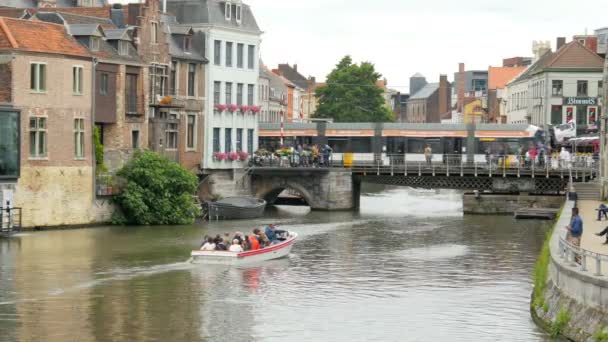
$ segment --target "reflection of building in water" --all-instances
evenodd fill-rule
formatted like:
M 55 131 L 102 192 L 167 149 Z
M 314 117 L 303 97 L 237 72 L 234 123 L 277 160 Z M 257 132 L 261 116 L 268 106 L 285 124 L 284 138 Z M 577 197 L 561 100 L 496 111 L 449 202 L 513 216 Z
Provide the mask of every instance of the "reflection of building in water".
M 16 309 L 19 321 L 17 328 L 17 341 L 90 341 L 94 339 L 91 333 L 91 325 L 88 318 L 90 303 L 88 299 L 90 295 L 90 289 L 78 286 L 93 281 L 91 262 L 95 249 L 95 242 L 90 231 L 82 230 L 68 233 L 56 232 L 41 233 L 22 238 L 20 254 L 28 257 L 16 257 L 14 261 L 15 268 L 14 285 L 17 290 L 16 301 Z
M 14 260 L 18 252 L 20 245 L 20 238 L 16 237 L 10 239 L 4 239 L 0 238 L 0 260 L 3 265 L 0 269 L 0 303 L 5 303 L 0 306 L 0 317 L 4 316 L 9 319 L 0 319 L 0 330 L 2 338 L 9 340 L 17 340 L 16 331 L 17 320 L 10 319 L 12 317 L 17 318 L 16 308 L 14 303 L 16 299 L 14 295 L 16 290 L 14 283 L 14 273 L 15 269 Z

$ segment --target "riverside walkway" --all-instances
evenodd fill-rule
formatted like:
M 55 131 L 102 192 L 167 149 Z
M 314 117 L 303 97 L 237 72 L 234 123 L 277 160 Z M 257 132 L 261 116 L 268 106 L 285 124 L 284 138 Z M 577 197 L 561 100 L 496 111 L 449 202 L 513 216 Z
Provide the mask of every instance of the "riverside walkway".
M 581 241 L 581 248 L 590 252 L 608 256 L 608 245 L 603 245 L 607 237 L 599 237 L 594 234 L 600 232 L 608 226 L 608 220 L 597 221 L 597 212 L 596 210 L 602 202 L 593 200 L 580 200 L 577 204 L 579 208 L 580 214 L 583 219 L 584 225 L 583 235 Z M 603 276 L 608 276 L 608 260 L 604 260 L 601 264 L 601 268 Z M 595 262 L 593 259 L 587 258 L 587 269 L 595 271 Z

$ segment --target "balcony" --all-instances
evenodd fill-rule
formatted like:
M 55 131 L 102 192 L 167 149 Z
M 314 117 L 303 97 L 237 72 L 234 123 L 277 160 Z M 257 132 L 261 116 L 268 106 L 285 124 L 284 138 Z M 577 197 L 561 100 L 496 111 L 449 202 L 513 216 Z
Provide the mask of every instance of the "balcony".
M 179 101 L 175 98 L 169 95 L 165 96 L 155 95 L 157 96 L 153 97 L 154 101 L 151 101 L 150 106 L 153 107 L 157 108 L 178 109 L 185 108 L 183 101 Z

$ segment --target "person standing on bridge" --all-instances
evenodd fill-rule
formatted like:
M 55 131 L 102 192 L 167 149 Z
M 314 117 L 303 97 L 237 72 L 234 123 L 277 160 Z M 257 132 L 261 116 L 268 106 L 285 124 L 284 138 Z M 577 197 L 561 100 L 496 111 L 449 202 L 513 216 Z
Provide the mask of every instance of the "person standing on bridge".
M 432 166 L 432 149 L 430 145 L 426 145 L 425 150 L 424 148 L 424 153 L 427 165 L 430 167 Z

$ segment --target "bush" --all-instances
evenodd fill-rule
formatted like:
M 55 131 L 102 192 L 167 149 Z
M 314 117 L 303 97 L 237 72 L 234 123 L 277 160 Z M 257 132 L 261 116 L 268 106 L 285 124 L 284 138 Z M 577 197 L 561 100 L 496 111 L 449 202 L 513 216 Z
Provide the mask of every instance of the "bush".
M 178 164 L 151 151 L 137 151 L 132 160 L 116 174 L 126 182 L 120 193 L 114 197 L 114 201 L 121 210 L 114 213 L 113 223 L 118 224 L 141 225 L 150 225 L 189 224 L 193 223 L 199 212 L 192 198 L 197 188 L 197 179 L 195 175 L 184 169 Z
M 547 232 L 544 243 L 537 261 L 534 268 L 533 278 L 534 282 L 533 295 L 533 306 L 536 308 L 542 308 L 546 312 L 545 308 L 547 307 L 544 302 L 544 293 L 546 288 L 547 282 L 548 267 L 550 260 L 550 242 L 553 230 Z
M 561 308 L 558 313 L 554 321 L 551 326 L 551 335 L 552 337 L 556 337 L 563 333 L 563 332 L 567 325 L 570 320 L 570 314 L 566 309 L 562 308 Z
M 94 129 L 94 140 L 95 152 L 96 170 L 97 174 L 108 172 L 104 162 L 104 147 L 101 141 L 101 133 L 99 127 L 96 126 Z
M 597 342 L 608 342 L 608 331 L 606 328 L 598 330 L 595 334 L 594 337 Z

